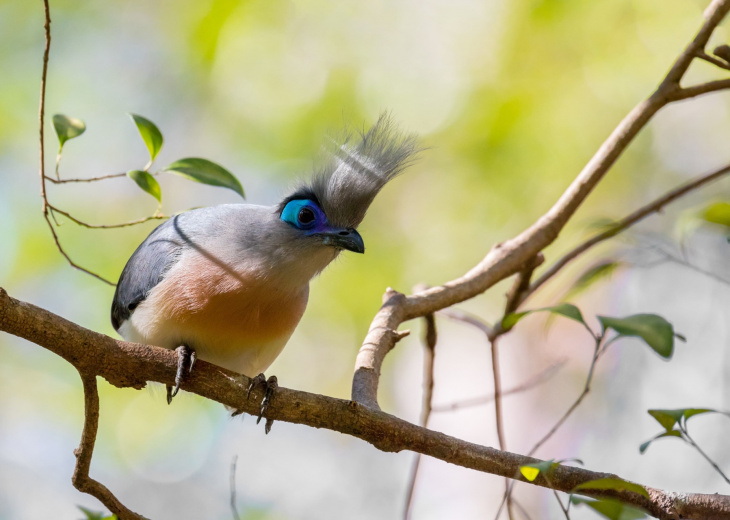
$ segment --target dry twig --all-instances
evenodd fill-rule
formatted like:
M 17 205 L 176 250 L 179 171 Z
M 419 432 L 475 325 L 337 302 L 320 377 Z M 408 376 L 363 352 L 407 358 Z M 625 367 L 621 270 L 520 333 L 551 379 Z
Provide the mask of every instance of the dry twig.
M 437 332 L 434 315 L 430 314 L 424 318 L 425 326 L 423 341 L 424 350 L 423 373 L 423 388 L 422 409 L 420 421 L 421 426 L 426 428 L 432 411 L 432 406 L 434 382 L 434 372 L 435 350 L 437 339 Z M 413 463 L 408 485 L 407 490 L 404 514 L 404 518 L 408 520 L 411 516 L 415 488 L 420 465 L 421 455 L 417 454 Z

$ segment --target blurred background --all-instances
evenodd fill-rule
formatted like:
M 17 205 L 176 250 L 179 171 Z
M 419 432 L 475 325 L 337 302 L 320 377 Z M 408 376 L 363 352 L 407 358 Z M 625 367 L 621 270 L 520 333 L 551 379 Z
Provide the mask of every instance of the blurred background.
M 652 90 L 701 23 L 704 0 L 510 0 L 285 1 L 183 0 L 107 2 L 51 0 L 53 39 L 48 77 L 46 151 L 50 173 L 57 144 L 49 119 L 56 112 L 85 120 L 87 133 L 65 145 L 61 171 L 64 177 L 90 177 L 144 167 L 148 153 L 126 113 L 135 112 L 155 121 L 166 139 L 157 167 L 182 157 L 202 156 L 222 164 L 240 178 L 250 203 L 275 204 L 299 178 L 308 176 L 323 139 L 349 124 L 366 128 L 387 108 L 404 129 L 417 132 L 427 148 L 419 162 L 382 192 L 360 229 L 369 249 L 366 255 L 344 255 L 312 284 L 310 306 L 287 348 L 269 371 L 285 386 L 347 399 L 356 353 L 387 286 L 407 292 L 417 283 L 439 284 L 466 273 L 496 242 L 511 238 L 547 210 L 628 110 Z M 579 457 L 588 467 L 668 490 L 728 494 L 730 488 L 698 454 L 676 439 L 662 440 L 639 456 L 638 445 L 662 429 L 645 411 L 650 408 L 730 407 L 730 264 L 726 230 L 696 218 L 708 203 L 730 199 L 730 180 L 726 179 L 677 202 L 624 237 L 602 245 L 544 288 L 528 305 L 533 308 L 562 302 L 575 280 L 596 262 L 618 259 L 625 263 L 610 279 L 569 297 L 596 328 L 595 314 L 622 316 L 645 311 L 665 316 L 688 340 L 667 363 L 636 339 L 617 342 L 599 364 L 592 394 L 537 456 L 545 459 Z M 184 394 L 168 407 L 161 387 L 140 391 L 115 389 L 101 380 L 101 424 L 91 472 L 133 510 L 155 519 L 229 519 L 229 480 L 232 457 L 237 456 L 237 503 L 242 519 L 389 519 L 401 516 L 413 453 L 386 454 L 353 437 L 277 422 L 269 436 L 249 417 L 231 419 L 221 405 Z M 15 297 L 43 307 L 84 326 L 115 337 L 108 315 L 114 289 L 68 266 L 55 248 L 41 213 L 38 180 L 37 108 L 43 44 L 42 2 L 0 0 L 0 285 Z M 82 387 L 73 367 L 37 345 L 3 334 L 0 338 L 0 519 L 81 518 L 77 505 L 103 510 L 97 500 L 75 491 L 70 481 L 83 419 Z M 622 216 L 682 182 L 730 162 L 730 98 L 726 92 L 679 104 L 663 110 L 633 144 L 546 254 L 549 262 L 597 229 L 595 223 Z M 524 453 L 550 428 L 582 390 L 592 352 L 592 340 L 578 324 L 536 315 L 523 321 L 500 343 L 504 388 L 516 386 L 554 363 L 564 363 L 541 387 L 504 399 L 507 449 Z M 414 499 L 413 519 L 493 519 L 503 490 L 503 479 L 424 458 Z M 439 318 L 434 404 L 441 405 L 492 393 L 488 344 L 477 330 Z M 52 203 L 91 223 L 115 223 L 151 215 L 157 203 L 127 178 L 96 183 L 47 187 Z M 87 230 L 61 219 L 60 240 L 75 261 L 115 281 L 129 256 L 156 224 L 113 230 Z M 421 323 L 405 324 L 414 331 L 386 359 L 380 393 L 383 410 L 417 423 L 420 411 L 422 366 Z M 430 427 L 483 445 L 497 445 L 493 407 L 488 404 L 432 414 Z M 233 192 L 163 175 L 160 179 L 165 214 L 193 207 L 241 201 Z M 697 441 L 720 466 L 730 471 L 730 418 L 699 416 L 689 425 Z M 553 494 L 521 483 L 514 494 L 534 518 L 561 518 Z M 499 319 L 509 281 L 460 307 L 489 321 Z M 695 64 L 689 75 L 695 81 L 722 76 L 706 64 Z M 728 42 L 727 23 L 716 32 L 710 46 Z M 573 518 L 593 518 L 595 514 L 577 507 Z

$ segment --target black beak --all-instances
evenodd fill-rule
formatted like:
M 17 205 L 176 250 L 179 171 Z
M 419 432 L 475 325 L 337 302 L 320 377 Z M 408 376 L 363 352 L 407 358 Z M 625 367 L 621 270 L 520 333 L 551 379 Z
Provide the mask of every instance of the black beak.
M 323 232 L 317 234 L 323 238 L 324 244 L 337 248 L 359 253 L 365 253 L 365 248 L 363 240 L 360 234 L 354 228 L 340 228 L 330 230 Z

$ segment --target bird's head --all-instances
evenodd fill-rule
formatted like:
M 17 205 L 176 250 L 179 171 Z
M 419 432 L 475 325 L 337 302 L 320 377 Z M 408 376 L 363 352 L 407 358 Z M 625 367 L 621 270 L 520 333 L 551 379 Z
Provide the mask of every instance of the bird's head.
M 355 139 L 349 136 L 325 148 L 326 158 L 323 167 L 316 171 L 311 181 L 301 186 L 278 205 L 279 219 L 288 225 L 297 236 L 308 241 L 311 245 L 363 253 L 365 249 L 363 239 L 356 229 L 363 219 L 372 201 L 385 184 L 404 170 L 411 162 L 419 150 L 415 136 L 403 134 L 396 129 L 387 114 L 381 116 L 369 131 L 358 133 Z

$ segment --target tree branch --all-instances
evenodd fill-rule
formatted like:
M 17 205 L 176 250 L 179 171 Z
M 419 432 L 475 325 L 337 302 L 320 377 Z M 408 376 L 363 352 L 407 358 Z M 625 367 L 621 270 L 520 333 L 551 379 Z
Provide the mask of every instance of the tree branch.
M 94 496 L 122 520 L 145 520 L 143 517 L 125 507 L 105 486 L 89 476 L 90 466 L 97 435 L 99 414 L 99 399 L 95 374 L 80 373 L 84 389 L 85 409 L 85 419 L 80 443 L 78 449 L 74 450 L 77 460 L 72 479 L 73 485 L 80 491 Z
M 631 110 L 614 130 L 556 203 L 535 223 L 516 237 L 494 247 L 481 262 L 460 278 L 406 297 L 391 290 L 385 294 L 383 305 L 375 316 L 356 361 L 352 392 L 352 400 L 377 409 L 377 396 L 378 380 L 383 359 L 394 344 L 387 331 L 394 331 L 404 321 L 426 315 L 481 294 L 496 283 L 518 272 L 528 261 L 553 242 L 571 217 L 640 131 L 659 110 L 671 102 L 686 98 L 679 84 L 691 62 L 706 45 L 713 31 L 730 9 L 730 0 L 714 0 L 705 12 L 705 21 L 696 36 L 675 61 L 670 70 L 654 93 Z M 730 88 L 730 80 L 728 80 L 717 88 Z
M 519 466 L 539 462 L 535 459 L 474 444 L 412 424 L 376 409 L 345 400 L 280 387 L 276 392 L 264 416 L 269 419 L 328 429 L 357 437 L 386 452 L 409 450 L 468 468 L 522 481 Z M 119 341 L 84 328 L 43 309 L 10 297 L 4 289 L 0 288 L 0 330 L 26 339 L 59 355 L 73 365 L 83 374 L 98 374 L 117 387 L 143 388 L 148 380 L 172 385 L 176 373 L 177 357 L 175 352 L 161 348 Z M 651 499 L 629 492 L 614 490 L 590 491 L 589 496 L 611 497 L 646 510 L 660 519 L 698 519 L 715 518 L 730 514 L 730 495 L 678 494 L 647 487 Z M 258 415 L 263 389 L 255 389 L 250 400 L 245 397 L 250 379 L 199 359 L 194 370 L 182 384 L 183 389 L 249 414 Z M 569 492 L 582 483 L 611 475 L 578 468 L 559 465 L 550 474 L 549 482 L 541 474 L 532 484 L 565 492 Z M 103 503 L 111 509 L 110 503 Z
M 613 237 L 650 215 L 661 211 L 663 207 L 688 193 L 724 176 L 730 172 L 730 164 L 715 171 L 688 182 L 670 191 L 661 197 L 635 211 L 606 230 L 583 242 L 571 250 L 558 260 L 535 281 L 530 286 L 523 299 L 534 292 L 566 266 L 570 262 L 597 244 Z

